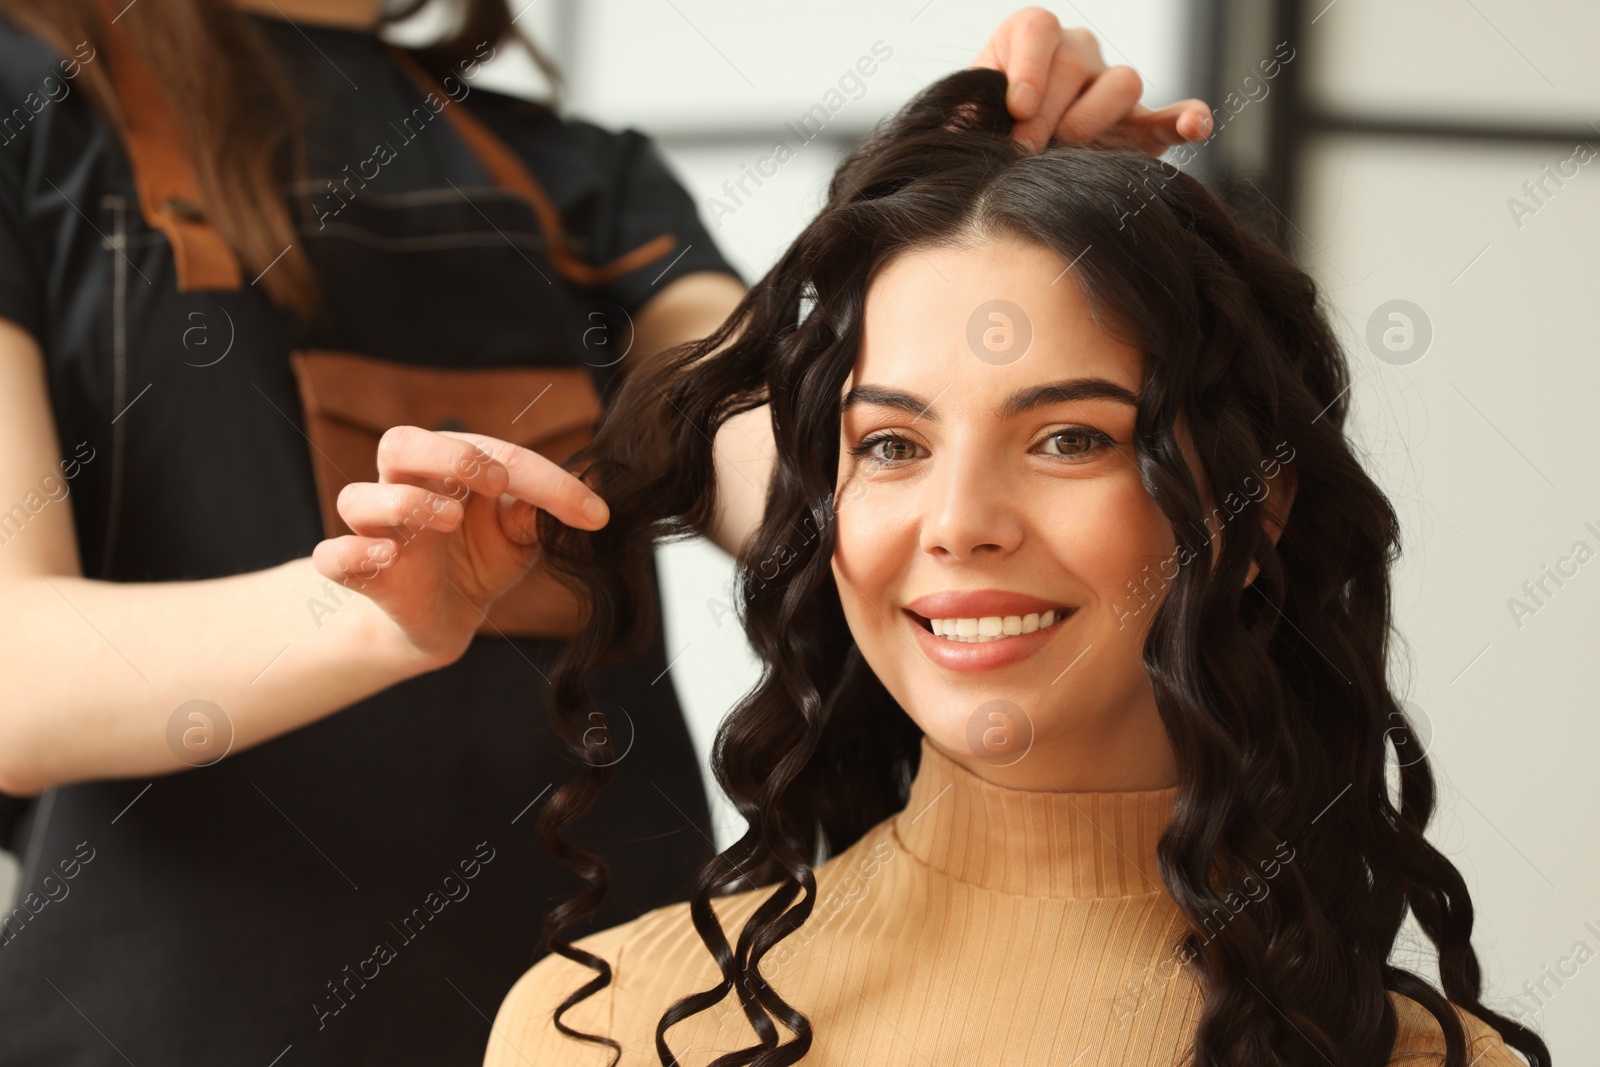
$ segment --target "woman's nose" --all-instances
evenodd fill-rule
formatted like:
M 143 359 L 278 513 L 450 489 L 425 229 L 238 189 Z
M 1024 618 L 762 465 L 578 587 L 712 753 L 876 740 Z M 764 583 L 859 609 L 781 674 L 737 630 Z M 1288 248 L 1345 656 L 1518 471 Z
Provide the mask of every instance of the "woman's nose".
M 983 555 L 1002 556 L 1014 551 L 1021 542 L 1024 526 L 1021 510 L 1025 505 L 1000 461 L 976 449 L 947 447 L 937 459 L 923 484 L 920 548 L 925 552 L 952 560 L 969 560 Z

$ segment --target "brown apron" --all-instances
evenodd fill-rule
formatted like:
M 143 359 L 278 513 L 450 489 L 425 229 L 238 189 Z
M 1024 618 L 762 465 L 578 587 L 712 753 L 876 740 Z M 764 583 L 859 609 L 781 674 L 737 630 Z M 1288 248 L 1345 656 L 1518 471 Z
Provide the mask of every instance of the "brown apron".
M 561 464 L 588 441 L 602 408 L 591 372 L 584 366 L 424 367 L 363 352 L 297 349 L 289 355 L 299 394 L 325 537 L 353 533 L 337 512 L 337 494 L 349 482 L 377 480 L 376 444 L 385 430 L 400 425 L 479 433 L 525 447 Z M 172 247 L 179 291 L 238 290 L 245 284 L 239 259 L 208 220 L 197 178 L 169 104 L 114 21 L 106 47 L 126 127 L 125 140 L 146 222 L 166 235 Z M 576 287 L 595 285 L 659 259 L 677 245 L 673 234 L 663 234 L 600 268 L 588 266 L 566 248 L 559 213 L 521 158 L 460 102 L 451 101 L 439 83 L 405 50 L 389 45 L 392 59 L 422 90 L 438 94 L 452 126 L 499 188 L 525 199 L 535 212 L 553 270 Z M 578 599 L 536 563 L 522 580 L 491 605 L 478 633 L 547 638 L 570 637 L 582 616 Z M 111 15 L 116 5 L 101 1 Z

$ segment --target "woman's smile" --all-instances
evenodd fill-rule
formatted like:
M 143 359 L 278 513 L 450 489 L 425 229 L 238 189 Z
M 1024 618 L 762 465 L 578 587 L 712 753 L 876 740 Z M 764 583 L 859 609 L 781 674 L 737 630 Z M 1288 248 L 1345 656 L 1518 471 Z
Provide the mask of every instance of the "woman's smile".
M 982 642 L 1029 633 L 1049 626 L 1059 618 L 1065 618 L 1067 610 L 1048 609 L 1042 613 L 1035 612 L 1024 615 L 989 616 L 936 619 L 927 620 L 929 629 L 935 634 L 953 640 L 965 642 Z
M 949 590 L 923 596 L 909 602 L 902 610 L 917 632 L 916 640 L 935 663 L 957 670 L 985 670 L 1013 663 L 1032 654 L 1047 643 L 1056 625 L 1077 609 L 1063 603 L 1026 594 L 991 589 L 974 591 Z
M 982 671 L 1005 667 L 1033 656 L 1047 645 L 1077 609 L 1070 608 L 1023 615 L 967 617 L 930 620 L 908 609 L 903 612 L 924 655 L 938 666 L 955 671 Z M 934 631 L 935 623 L 941 632 Z

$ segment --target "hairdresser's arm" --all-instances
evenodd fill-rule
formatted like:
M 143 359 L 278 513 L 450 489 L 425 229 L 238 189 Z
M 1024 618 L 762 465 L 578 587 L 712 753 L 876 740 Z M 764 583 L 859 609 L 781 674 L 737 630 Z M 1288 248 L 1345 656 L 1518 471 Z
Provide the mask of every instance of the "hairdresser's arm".
M 1138 103 L 1144 89 L 1140 76 L 1127 65 L 1107 66 L 1094 33 L 1084 28 L 1063 28 L 1054 14 L 1040 7 L 1026 7 L 1010 15 L 998 27 L 972 66 L 1002 70 L 1008 76 L 1007 106 L 1017 122 L 1012 135 L 1036 152 L 1052 137 L 1065 142 L 1114 142 L 1130 144 L 1156 156 L 1172 145 L 1207 139 L 1212 129 L 1212 118 L 1204 101 L 1192 98 L 1153 111 Z
M 180 760 L 167 742 L 169 718 L 186 701 L 201 699 L 217 704 L 232 723 L 234 752 L 315 720 L 424 669 L 424 657 L 409 653 L 386 616 L 364 597 L 332 599 L 308 558 L 221 580 L 119 584 L 81 577 L 68 474 L 80 475 L 76 460 L 62 467 L 39 349 L 30 333 L 0 318 L 0 676 L 5 679 L 5 699 L 0 704 L 0 791 L 27 796 L 66 782 L 96 778 L 156 775 L 186 769 L 204 756 Z M 306 606 L 311 599 L 344 604 L 320 622 Z M 78 451 L 91 462 L 110 463 L 109 455 Z
M 450 664 L 467 649 L 487 607 L 524 575 L 533 558 L 533 517 L 539 508 L 589 530 L 604 522 L 604 505 L 577 478 L 538 454 L 478 435 L 399 427 L 385 433 L 378 447 L 379 482 L 347 485 L 338 499 L 339 515 L 357 532 L 320 542 L 310 556 L 251 573 L 206 580 L 135 583 L 85 579 L 79 566 L 69 476 L 82 476 L 77 463 L 111 463 L 109 456 L 87 453 L 62 466 L 39 346 L 26 330 L 0 318 L 0 675 L 7 689 L 0 705 L 0 791 L 23 796 L 80 780 L 161 775 L 215 759 L 215 750 L 190 747 L 209 727 L 234 753 L 315 721 L 407 678 Z M 180 706 L 198 699 L 217 705 L 227 724 L 181 717 L 175 743 L 168 732 Z
M 712 540 L 735 557 L 741 545 L 760 522 L 772 469 L 775 450 L 768 407 L 764 405 L 728 420 L 717 434 L 714 451 L 718 506 Z M 747 289 L 742 282 L 725 273 L 708 271 L 688 274 L 674 280 L 643 306 L 635 321 L 635 344 L 645 361 L 678 343 L 705 338 L 727 319 Z

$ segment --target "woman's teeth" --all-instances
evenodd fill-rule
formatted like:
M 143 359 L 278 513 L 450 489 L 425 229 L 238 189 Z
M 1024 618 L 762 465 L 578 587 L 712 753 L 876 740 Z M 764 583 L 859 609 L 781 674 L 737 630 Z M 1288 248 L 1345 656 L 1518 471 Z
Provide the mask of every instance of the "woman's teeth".
M 934 635 L 958 642 L 986 642 L 1009 636 L 1028 633 L 1048 626 L 1066 615 L 1066 610 L 1052 610 L 1024 615 L 992 616 L 973 618 L 930 619 Z

